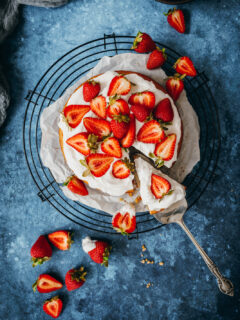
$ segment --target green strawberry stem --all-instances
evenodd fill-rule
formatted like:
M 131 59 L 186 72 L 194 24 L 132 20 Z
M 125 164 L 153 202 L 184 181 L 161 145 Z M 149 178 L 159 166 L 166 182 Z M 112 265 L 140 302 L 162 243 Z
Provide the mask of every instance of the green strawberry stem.
M 31 260 L 33 262 L 32 266 L 35 267 L 35 266 L 43 264 L 44 262 L 49 260 L 50 258 L 51 257 L 36 258 L 32 257 Z

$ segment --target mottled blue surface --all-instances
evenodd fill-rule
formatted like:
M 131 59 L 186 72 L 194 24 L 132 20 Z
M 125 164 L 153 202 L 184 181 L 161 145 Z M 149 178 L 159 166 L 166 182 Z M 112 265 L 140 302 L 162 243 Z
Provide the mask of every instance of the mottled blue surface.
M 1 232 L 1 262 L 0 266 L 1 282 L 0 318 L 13 320 L 17 319 L 32 320 L 50 318 L 43 313 L 41 305 L 49 295 L 33 294 L 31 286 L 40 273 L 51 272 L 63 280 L 67 269 L 83 264 L 89 271 L 86 284 L 80 289 L 69 293 L 64 288 L 60 293 L 64 301 L 64 309 L 60 319 L 110 319 L 114 320 L 123 319 L 171 319 L 187 320 L 206 319 L 239 319 L 239 279 L 240 265 L 239 248 L 240 244 L 239 227 L 239 143 L 240 139 L 239 130 L 240 117 L 239 108 L 239 59 L 240 45 L 239 41 L 240 9 L 239 1 L 210 1 L 198 0 L 182 6 L 191 23 L 187 34 L 180 35 L 168 26 L 162 13 L 168 10 L 168 6 L 149 0 L 134 1 L 88 0 L 80 0 L 58 9 L 48 9 L 29 7 L 22 7 L 20 24 L 1 50 L 1 58 L 11 87 L 12 101 L 8 117 L 5 124 L 0 130 L 0 182 L 2 190 L 0 194 Z M 26 103 L 24 99 L 28 89 L 32 89 L 40 77 L 51 64 L 65 52 L 86 41 L 103 36 L 104 33 L 135 34 L 139 29 L 151 34 L 153 38 L 193 58 L 198 69 L 205 70 L 211 81 L 210 85 L 218 105 L 221 123 L 222 141 L 222 148 L 219 165 L 224 171 L 207 190 L 195 207 L 190 210 L 185 218 L 187 224 L 202 246 L 219 267 L 223 274 L 231 278 L 235 286 L 235 297 L 231 298 L 220 293 L 214 279 L 193 246 L 178 226 L 171 225 L 158 231 L 143 235 L 137 240 L 129 241 L 125 238 L 113 239 L 113 250 L 108 270 L 95 264 L 82 252 L 80 239 L 88 233 L 86 229 L 78 227 L 57 213 L 55 209 L 37 197 L 37 189 L 32 180 L 25 163 L 22 141 L 22 127 Z M 45 234 L 58 228 L 75 229 L 75 243 L 69 252 L 54 251 L 53 259 L 41 266 L 33 269 L 29 261 L 29 251 L 32 244 L 40 234 Z M 161 268 L 158 264 L 144 265 L 140 263 L 141 244 L 145 243 L 147 250 L 144 256 L 165 263 Z M 148 282 L 154 283 L 149 289 L 145 288 Z

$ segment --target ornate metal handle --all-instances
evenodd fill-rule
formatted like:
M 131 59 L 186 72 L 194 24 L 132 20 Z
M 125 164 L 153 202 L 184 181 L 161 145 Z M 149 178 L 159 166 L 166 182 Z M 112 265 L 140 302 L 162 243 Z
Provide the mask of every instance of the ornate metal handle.
M 198 250 L 209 269 L 216 278 L 217 278 L 218 286 L 221 292 L 230 296 L 234 296 L 234 287 L 231 281 L 228 279 L 222 276 L 222 275 L 217 267 L 214 263 L 208 256 L 195 239 L 190 231 L 187 227 L 182 219 L 175 222 L 180 226 L 186 233 L 197 249 Z

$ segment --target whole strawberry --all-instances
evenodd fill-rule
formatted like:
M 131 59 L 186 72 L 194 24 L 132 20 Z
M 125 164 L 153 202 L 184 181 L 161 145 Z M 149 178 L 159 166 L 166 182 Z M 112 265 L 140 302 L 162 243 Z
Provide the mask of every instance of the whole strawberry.
M 47 240 L 45 237 L 46 236 L 41 235 L 33 245 L 30 252 L 32 258 L 31 259 L 32 263 L 33 262 L 32 266 L 34 267 L 43 263 L 51 258 L 52 254 L 52 249 Z
M 100 84 L 97 82 L 93 80 L 88 80 L 88 81 L 84 83 L 83 88 L 83 97 L 86 102 L 89 102 L 99 94 L 100 90 Z
M 137 52 L 141 53 L 145 53 L 153 51 L 156 47 L 155 43 L 149 35 L 145 33 L 143 33 L 139 31 L 135 39 L 134 38 L 133 46 L 130 48 L 133 49 Z
M 94 262 L 100 264 L 105 265 L 103 266 L 108 267 L 108 260 L 110 253 L 111 248 L 109 244 L 106 242 L 98 240 L 91 240 L 91 238 L 89 237 L 87 237 L 82 240 L 82 246 L 84 251 L 89 254 L 89 255 Z
M 122 139 L 126 134 L 128 130 L 129 126 L 129 117 L 128 115 L 124 115 L 120 114 L 118 115 L 114 115 L 112 121 L 111 119 L 110 125 L 113 135 L 118 139 Z
M 67 272 L 65 278 L 65 283 L 68 291 L 71 291 L 79 288 L 83 285 L 85 281 L 85 277 L 87 273 L 87 272 L 84 271 L 84 267 L 80 267 L 80 269 L 72 269 Z
M 154 69 L 162 66 L 165 62 L 167 58 L 167 56 L 165 52 L 165 48 L 162 49 L 162 51 L 159 47 L 155 47 L 157 48 L 152 52 L 150 54 L 147 63 L 147 69 Z

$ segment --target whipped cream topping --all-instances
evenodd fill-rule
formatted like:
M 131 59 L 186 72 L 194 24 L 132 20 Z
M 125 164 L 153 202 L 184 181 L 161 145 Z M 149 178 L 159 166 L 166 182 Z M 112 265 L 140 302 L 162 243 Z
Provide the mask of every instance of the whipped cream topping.
M 147 205 L 150 211 L 159 211 L 168 208 L 175 203 L 185 198 L 185 190 L 183 186 L 177 182 L 161 172 L 161 171 L 154 168 L 148 163 L 139 157 L 135 161 L 136 168 L 140 182 L 140 193 L 142 200 L 143 204 Z M 152 173 L 162 177 L 169 181 L 171 185 L 171 189 L 173 192 L 169 195 L 164 196 L 161 200 L 155 198 L 151 191 L 151 177 Z
M 120 213 L 123 215 L 127 212 L 129 213 L 131 217 L 135 216 L 136 214 L 135 208 L 134 204 L 128 203 L 127 203 L 121 207 L 121 209 L 116 212 L 117 213 L 115 214 Z
M 83 239 L 82 240 L 82 246 L 83 250 L 87 253 L 92 250 L 96 248 L 96 244 L 95 246 L 96 240 L 90 240 L 92 239 L 88 236 Z
M 134 177 L 131 173 L 127 179 L 117 179 L 112 174 L 112 165 L 117 159 L 112 163 L 108 171 L 103 176 L 98 178 L 91 175 L 84 177 L 82 175 L 86 168 L 80 164 L 80 160 L 85 160 L 84 156 L 66 143 L 66 140 L 78 133 L 87 131 L 83 125 L 83 121 L 74 129 L 70 128 L 64 120 L 63 115 L 60 115 L 59 126 L 63 133 L 63 147 L 66 160 L 68 165 L 79 179 L 87 181 L 90 187 L 97 189 L 114 196 L 118 196 L 122 195 L 127 191 L 133 189 L 133 184 L 132 182 Z M 156 104 L 166 97 L 170 99 L 174 114 L 174 118 L 171 125 L 168 126 L 168 130 L 164 132 L 167 134 L 175 133 L 177 137 L 175 150 L 173 158 L 169 161 L 165 161 L 164 164 L 166 167 L 170 168 L 177 158 L 177 150 L 181 135 L 181 121 L 177 111 L 177 109 L 173 101 L 169 95 L 157 89 L 152 81 L 147 81 L 135 74 L 130 74 L 125 77 L 136 85 L 132 85 L 131 90 L 128 95 L 120 97 L 127 101 L 132 94 L 138 92 L 147 91 L 145 90 L 151 91 L 155 94 Z M 103 95 L 106 99 L 107 103 L 109 102 L 109 98 L 107 95 L 108 89 L 111 81 L 118 73 L 111 71 L 109 71 L 95 78 L 100 84 L 101 88 L 99 95 Z M 83 89 L 81 86 L 72 94 L 67 103 L 67 105 L 78 104 L 87 104 L 83 98 Z M 149 152 L 153 153 L 155 148 L 155 144 L 147 144 L 135 140 L 133 146 L 147 156 L 149 156 Z M 142 123 L 136 120 L 136 135 L 144 123 Z M 97 118 L 97 117 L 91 110 L 83 117 L 90 117 Z M 126 157 L 129 158 L 128 153 L 122 149 L 123 154 L 122 158 Z M 99 145 L 98 153 L 103 153 Z

